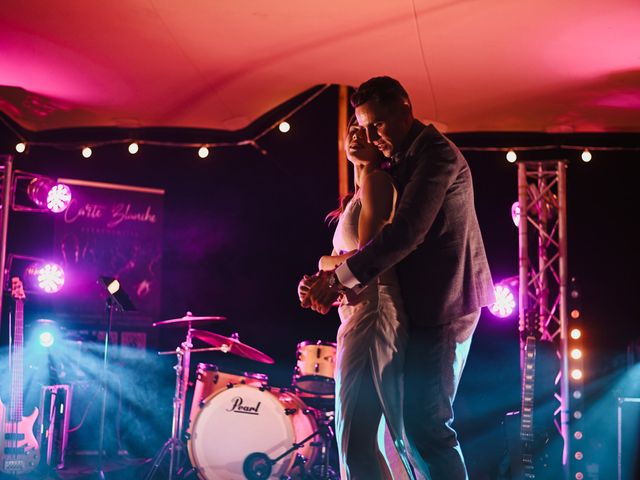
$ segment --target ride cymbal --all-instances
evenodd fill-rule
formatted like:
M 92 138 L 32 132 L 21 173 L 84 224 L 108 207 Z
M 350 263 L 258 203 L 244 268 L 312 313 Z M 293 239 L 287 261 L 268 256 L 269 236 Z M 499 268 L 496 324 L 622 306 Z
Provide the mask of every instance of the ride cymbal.
M 232 337 L 228 337 L 202 330 L 192 329 L 191 331 L 193 336 L 215 347 L 222 347 L 222 350 L 226 353 L 232 353 L 242 357 L 257 361 L 264 363 L 272 364 L 276 362 L 271 357 L 256 349 L 239 341 L 236 333 Z

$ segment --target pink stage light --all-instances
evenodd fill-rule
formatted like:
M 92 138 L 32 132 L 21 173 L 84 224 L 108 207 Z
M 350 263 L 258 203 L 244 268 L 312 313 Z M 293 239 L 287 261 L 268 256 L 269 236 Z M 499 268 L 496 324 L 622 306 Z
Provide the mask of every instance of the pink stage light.
M 502 318 L 506 318 L 512 315 L 516 306 L 515 296 L 507 285 L 499 284 L 494 287 L 496 299 L 496 302 L 489 307 L 490 312 L 495 316 Z
M 68 186 L 63 184 L 57 184 L 49 190 L 47 197 L 47 208 L 55 213 L 59 213 L 63 211 L 68 207 L 71 200 L 71 192 Z
M 69 206 L 72 197 L 70 188 L 66 185 L 58 183 L 50 179 L 39 177 L 33 179 L 28 186 L 27 193 L 29 197 L 34 203 L 40 207 L 45 207 L 55 213 L 63 212 Z
M 517 201 L 512 204 L 511 211 L 511 213 L 512 219 L 516 227 L 519 227 L 521 212 L 520 206 L 518 201 Z
M 29 270 L 35 277 L 37 286 L 46 293 L 56 293 L 61 290 L 65 282 L 64 270 L 58 265 L 54 263 L 46 263 L 46 264 L 30 267 Z

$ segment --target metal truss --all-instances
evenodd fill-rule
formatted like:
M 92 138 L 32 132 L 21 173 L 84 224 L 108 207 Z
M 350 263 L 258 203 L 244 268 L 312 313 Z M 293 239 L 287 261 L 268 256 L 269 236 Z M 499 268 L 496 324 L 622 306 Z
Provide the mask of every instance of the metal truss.
M 568 326 L 567 287 L 569 282 L 567 263 L 566 184 L 566 162 L 562 160 L 528 161 L 518 163 L 518 199 L 520 207 L 519 236 L 519 330 L 523 332 L 528 318 L 535 317 L 539 340 L 554 343 L 560 362 L 560 368 L 555 380 L 556 389 L 555 397 L 559 404 L 554 414 L 554 422 L 564 441 L 563 462 L 565 474 L 569 472 L 570 433 L 569 429 Z M 525 346 L 521 337 L 521 352 Z

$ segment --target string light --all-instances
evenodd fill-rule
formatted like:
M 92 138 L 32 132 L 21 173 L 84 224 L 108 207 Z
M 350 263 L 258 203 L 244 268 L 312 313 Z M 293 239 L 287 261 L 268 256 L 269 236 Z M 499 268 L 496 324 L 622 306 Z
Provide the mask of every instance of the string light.
M 517 155 L 514 150 L 509 150 L 506 155 L 506 158 L 508 162 L 512 163 L 516 162 L 517 158 Z
M 129 153 L 133 155 L 134 154 L 135 154 L 139 151 L 139 147 L 138 143 L 134 142 L 131 142 L 128 148 Z
M 208 146 L 203 146 L 199 148 L 198 152 L 198 156 L 203 159 L 208 157 L 209 153 L 210 153 L 208 148 L 206 147 Z
M 281 121 L 278 127 L 280 131 L 280 132 L 285 133 L 289 132 L 291 127 L 289 123 L 285 121 Z
M 581 157 L 581 159 L 586 163 L 590 162 L 592 158 L 592 155 L 588 149 L 586 149 L 582 152 Z
M 92 154 L 92 150 L 91 148 L 87 146 L 82 149 L 82 156 L 85 158 L 90 158 Z
M 20 153 L 24 153 L 26 150 L 26 143 L 22 142 L 20 142 L 16 144 L 15 147 L 16 152 Z

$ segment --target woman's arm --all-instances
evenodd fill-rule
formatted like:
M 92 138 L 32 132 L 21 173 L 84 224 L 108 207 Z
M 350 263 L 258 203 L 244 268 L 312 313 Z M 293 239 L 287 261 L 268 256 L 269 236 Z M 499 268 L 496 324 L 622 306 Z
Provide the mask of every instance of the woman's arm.
M 334 252 L 329 256 L 322 256 L 319 261 L 318 268 L 322 271 L 332 271 L 354 254 L 358 250 L 353 250 L 339 255 Z

